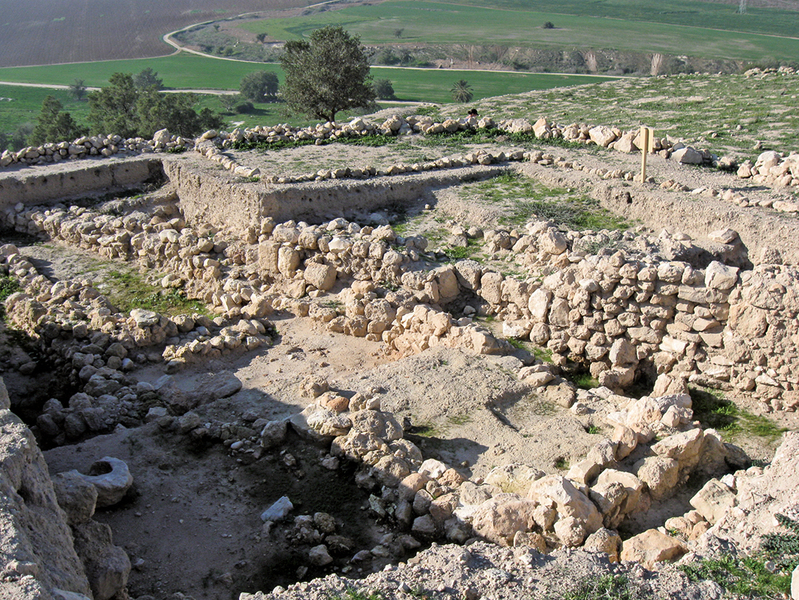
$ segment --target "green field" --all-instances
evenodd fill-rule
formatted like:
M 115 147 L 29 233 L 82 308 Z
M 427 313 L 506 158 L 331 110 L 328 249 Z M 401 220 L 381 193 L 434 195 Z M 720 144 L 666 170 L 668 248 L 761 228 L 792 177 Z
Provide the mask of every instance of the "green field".
M 770 35 L 720 30 L 715 27 L 734 27 L 739 17 L 742 25 L 754 22 L 753 15 L 735 15 L 731 6 L 725 5 L 728 18 L 722 19 L 719 5 L 709 4 L 713 9 L 708 14 L 719 18 L 690 18 L 689 13 L 683 13 L 679 24 L 591 16 L 587 14 L 572 15 L 564 14 L 565 8 L 557 8 L 557 12 L 540 12 L 529 10 L 506 10 L 432 2 L 391 0 L 375 5 L 365 5 L 289 19 L 274 19 L 245 23 L 239 26 L 254 33 L 263 33 L 279 41 L 306 38 L 313 30 L 325 25 L 341 26 L 360 37 L 364 44 L 411 43 L 440 44 L 469 44 L 612 49 L 616 50 L 754 61 L 766 59 L 795 60 L 799 57 L 799 39 L 775 37 L 774 33 L 799 35 L 799 14 L 780 11 L 779 20 L 769 17 L 762 26 Z M 583 2 L 584 12 L 603 7 L 607 3 Z M 552 29 L 542 29 L 547 20 L 556 26 Z M 619 5 L 630 6 L 629 1 L 618 1 Z M 690 3 L 695 7 L 704 7 L 704 3 Z M 544 3 L 556 10 L 554 2 Z M 394 35 L 401 28 L 401 38 Z
M 164 81 L 166 87 L 178 89 L 204 89 L 237 90 L 242 77 L 256 69 L 277 72 L 282 82 L 283 76 L 278 64 L 246 63 L 201 57 L 196 55 L 182 53 L 177 55 L 154 59 L 113 61 L 34 67 L 6 68 L 0 69 L 0 81 L 70 85 L 76 79 L 83 79 L 86 85 L 102 87 L 107 84 L 109 76 L 116 72 L 137 73 L 147 67 L 153 68 Z M 476 99 L 511 93 L 596 82 L 605 79 L 594 77 L 515 73 L 484 71 L 475 72 L 435 69 L 398 69 L 374 67 L 371 72 L 375 78 L 392 79 L 398 100 L 434 102 L 451 102 L 450 90 L 455 80 L 466 79 L 472 85 Z

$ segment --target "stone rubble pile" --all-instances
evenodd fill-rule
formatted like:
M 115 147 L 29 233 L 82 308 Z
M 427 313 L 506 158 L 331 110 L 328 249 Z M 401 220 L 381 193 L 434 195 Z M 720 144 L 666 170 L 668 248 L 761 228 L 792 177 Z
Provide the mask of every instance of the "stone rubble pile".
M 475 536 L 502 546 L 529 547 L 545 553 L 561 547 L 581 547 L 610 554 L 611 560 L 638 560 L 647 564 L 676 558 L 688 551 L 688 544 L 670 537 L 671 551 L 654 555 L 639 535 L 623 545 L 616 531 L 626 516 L 644 511 L 674 494 L 694 472 L 705 477 L 721 476 L 731 468 L 745 466 L 746 458 L 739 449 L 724 442 L 715 430 L 703 430 L 692 418 L 690 396 L 682 394 L 634 399 L 617 396 L 605 387 L 583 395 L 583 403 L 605 400 L 621 409 L 605 418 L 615 428 L 611 437 L 600 442 L 564 474 L 548 475 L 531 465 L 510 465 L 493 469 L 484 479 L 470 480 L 439 460 L 425 459 L 417 446 L 405 438 L 403 427 L 390 413 L 382 412 L 379 393 L 371 391 L 354 393 L 331 390 L 326 379 L 311 375 L 301 383 L 299 393 L 315 399 L 303 412 L 279 421 L 258 420 L 246 429 L 247 439 L 231 437 L 224 442 L 237 455 L 259 458 L 263 451 L 279 452 L 290 427 L 305 439 L 326 450 L 320 463 L 328 469 L 346 469 L 345 462 L 356 463 L 355 484 L 370 492 L 369 505 L 372 515 L 395 525 L 399 533 L 389 535 L 375 548 L 354 552 L 354 545 L 334 537 L 335 528 L 319 528 L 316 515 L 296 517 L 291 525 L 292 503 L 283 497 L 261 515 L 270 532 L 286 535 L 285 529 L 272 526 L 288 519 L 290 528 L 308 528 L 305 533 L 294 532 L 295 545 L 308 549 L 308 563 L 318 566 L 332 562 L 331 555 L 349 554 L 351 565 L 362 565 L 391 556 L 396 561 L 421 543 L 444 540 L 461 544 Z M 216 426 L 188 413 L 182 417 L 166 417 L 158 424 L 174 428 L 176 421 L 182 432 L 195 437 L 214 436 L 204 432 Z M 710 527 L 706 524 L 695 529 L 694 538 Z M 661 534 L 651 529 L 649 537 Z M 642 547 L 650 554 L 640 556 Z M 705 489 L 696 498 L 707 496 Z
M 750 78 L 754 77 L 757 78 L 763 78 L 774 75 L 787 76 L 792 76 L 797 74 L 797 70 L 793 67 L 789 66 L 781 66 L 777 68 L 767 68 L 763 69 L 759 68 L 754 68 L 747 70 L 744 74 L 745 77 Z
M 16 152 L 5 150 L 0 155 L 0 167 L 32 166 L 96 156 L 108 158 L 117 155 L 136 155 L 157 152 L 181 152 L 194 146 L 193 140 L 170 134 L 167 129 L 156 131 L 151 141 L 139 137 L 126 139 L 116 134 L 108 135 L 83 136 L 72 141 L 50 142 L 38 146 L 26 147 Z
M 751 179 L 752 182 L 773 187 L 794 187 L 799 186 L 799 154 L 792 153 L 787 156 L 775 151 L 767 151 L 760 154 L 753 165 L 749 159 L 740 165 L 737 171 L 738 176 L 743 179 Z M 799 212 L 799 202 L 787 201 L 774 201 L 770 207 L 782 212 Z M 745 199 L 741 197 L 736 203 L 743 205 Z
M 44 277 L 11 244 L 0 248 L 0 271 L 14 276 L 24 290 L 10 295 L 5 302 L 5 310 L 10 324 L 33 335 L 37 342 L 37 352 L 60 373 L 62 384 L 77 386 L 81 391 L 72 395 L 66 407 L 57 399 L 48 399 L 36 420 L 38 432 L 55 445 L 81 438 L 85 435 L 111 431 L 118 423 L 128 427 L 141 424 L 146 417 L 144 406 L 160 401 L 159 389 L 145 382 L 138 382 L 129 373 L 145 364 L 164 361 L 217 358 L 230 352 L 249 350 L 271 342 L 272 324 L 265 319 L 238 320 L 230 323 L 220 317 L 215 321 L 203 315 L 179 315 L 168 318 L 151 311 L 135 309 L 128 315 L 114 312 L 109 301 L 87 282 L 76 281 L 52 283 Z M 24 374 L 33 375 L 39 367 L 39 362 L 20 349 L 10 357 L 10 365 Z M 199 402 L 200 398 L 181 398 L 182 405 L 192 406 Z

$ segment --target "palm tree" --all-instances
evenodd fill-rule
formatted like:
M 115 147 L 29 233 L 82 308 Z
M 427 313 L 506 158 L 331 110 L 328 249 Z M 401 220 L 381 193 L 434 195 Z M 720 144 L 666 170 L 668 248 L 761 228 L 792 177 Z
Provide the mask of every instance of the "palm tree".
M 466 103 L 472 100 L 473 96 L 472 88 L 468 82 L 464 80 L 458 80 L 453 86 L 451 90 L 453 101 L 462 103 Z

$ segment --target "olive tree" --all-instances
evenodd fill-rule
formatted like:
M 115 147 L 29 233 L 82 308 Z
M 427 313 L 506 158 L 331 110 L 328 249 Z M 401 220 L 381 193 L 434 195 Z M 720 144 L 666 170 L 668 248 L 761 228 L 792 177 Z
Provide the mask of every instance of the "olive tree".
M 367 107 L 374 102 L 375 92 L 372 86 L 367 54 L 358 37 L 352 36 L 341 27 L 326 26 L 313 32 L 308 41 L 287 41 L 281 63 L 286 76 L 282 96 L 291 109 L 319 119 L 334 121 L 337 112 L 355 107 Z

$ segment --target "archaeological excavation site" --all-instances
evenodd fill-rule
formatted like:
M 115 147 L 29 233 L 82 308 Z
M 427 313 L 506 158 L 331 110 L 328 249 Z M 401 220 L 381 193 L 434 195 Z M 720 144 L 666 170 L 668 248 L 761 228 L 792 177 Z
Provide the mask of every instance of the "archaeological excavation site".
M 757 556 L 771 576 L 791 578 L 789 534 L 799 526 L 799 220 L 799 156 L 764 147 L 746 162 L 656 131 L 647 148 L 640 130 L 619 130 L 609 123 L 561 123 L 543 116 L 495 120 L 482 106 L 479 116 L 417 114 L 410 109 L 303 128 L 283 126 L 208 132 L 191 141 L 158 131 L 152 141 L 97 135 L 0 156 L 0 279 L 4 316 L 0 331 L 0 598 L 53 600 L 514 599 L 518 598 L 735 598 L 703 568 L 710 562 Z

